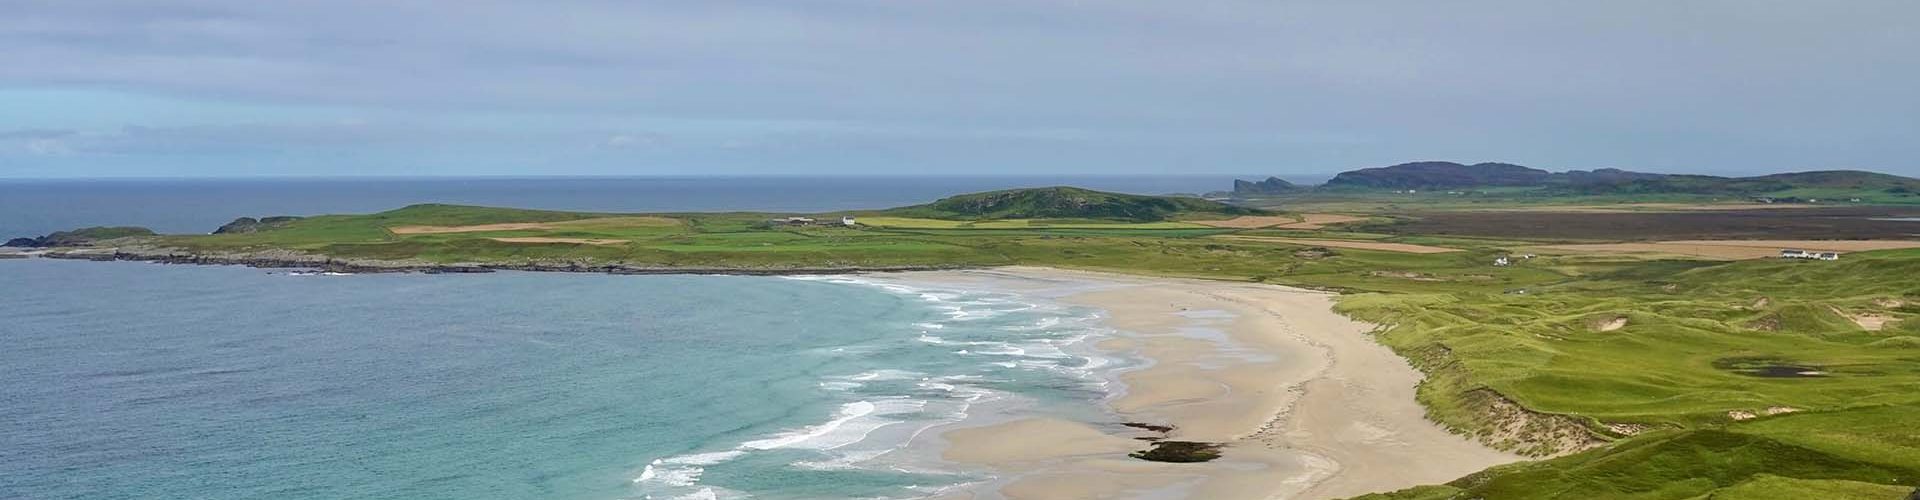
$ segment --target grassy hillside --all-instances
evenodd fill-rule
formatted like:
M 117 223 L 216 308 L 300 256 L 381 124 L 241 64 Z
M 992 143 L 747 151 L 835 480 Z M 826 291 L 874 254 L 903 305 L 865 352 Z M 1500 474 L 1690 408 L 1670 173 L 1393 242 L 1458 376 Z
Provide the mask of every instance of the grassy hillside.
M 1196 198 L 1120 194 L 1068 187 L 1048 187 L 1042 188 L 1017 189 L 958 195 L 941 199 L 929 204 L 884 211 L 886 215 L 948 219 L 1033 219 L 1037 218 L 1100 219 L 1146 222 L 1196 218 L 1224 218 L 1229 216 L 1264 214 L 1264 211 Z
M 1656 261 L 1622 266 L 1581 279 L 1534 288 L 1526 294 L 1359 295 L 1342 302 L 1343 309 L 1357 316 L 1393 326 L 1379 337 L 1431 375 L 1418 394 L 1434 419 L 1490 443 L 1527 453 L 1548 455 L 1593 448 L 1589 451 L 1547 461 L 1498 468 L 1445 485 L 1401 492 L 1382 498 L 1594 498 L 1686 499 L 1764 489 L 1835 493 L 1817 498 L 1871 498 L 1833 492 L 1907 492 L 1920 482 L 1920 436 L 1907 422 L 1920 408 L 1920 285 L 1909 278 L 1920 272 L 1920 250 L 1859 253 L 1831 263 L 1764 260 L 1719 264 Z M 1849 317 L 1876 315 L 1892 321 L 1883 331 L 1867 331 Z

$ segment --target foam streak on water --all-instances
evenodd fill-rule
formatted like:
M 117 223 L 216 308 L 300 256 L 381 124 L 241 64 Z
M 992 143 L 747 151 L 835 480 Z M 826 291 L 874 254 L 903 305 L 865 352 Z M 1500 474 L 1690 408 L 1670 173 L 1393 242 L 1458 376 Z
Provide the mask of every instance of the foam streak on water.
M 875 496 L 902 497 L 922 495 L 930 485 L 967 483 L 986 479 L 985 471 L 960 469 L 935 459 L 938 443 L 927 431 L 969 419 L 981 405 L 993 406 L 993 412 L 1028 411 L 1045 404 L 1095 412 L 1106 381 L 1099 371 L 1111 369 L 1115 361 L 1092 355 L 1083 341 L 1101 333 L 1096 313 L 1004 292 L 912 285 L 847 276 L 786 278 L 790 281 L 882 291 L 908 301 L 920 319 L 897 324 L 897 333 L 866 342 L 821 350 L 824 356 L 846 358 L 823 366 L 813 385 L 838 406 L 809 424 L 749 432 L 739 441 L 690 449 L 687 453 L 655 459 L 632 480 L 640 494 L 662 498 L 699 494 L 714 486 L 736 493 L 753 489 L 719 477 L 722 469 L 768 473 L 771 468 L 795 475 L 860 473 L 867 477 L 896 476 L 915 486 L 880 492 Z

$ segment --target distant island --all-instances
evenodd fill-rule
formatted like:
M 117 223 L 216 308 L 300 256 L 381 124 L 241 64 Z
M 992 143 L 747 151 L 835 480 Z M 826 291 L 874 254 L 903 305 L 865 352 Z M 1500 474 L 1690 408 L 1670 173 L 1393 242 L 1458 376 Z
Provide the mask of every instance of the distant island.
M 1319 187 L 1304 188 L 1276 178 L 1259 181 L 1236 181 L 1229 196 L 1252 197 L 1317 193 L 1360 193 L 1376 191 L 1495 190 L 1505 196 L 1542 198 L 1580 196 L 1682 195 L 1751 197 L 1790 201 L 1832 199 L 1869 201 L 1884 203 L 1920 203 L 1920 179 L 1856 170 L 1809 171 L 1746 177 L 1725 177 L 1702 175 L 1647 173 L 1610 168 L 1556 172 L 1507 163 L 1492 162 L 1469 164 L 1441 161 L 1423 161 L 1341 172 Z

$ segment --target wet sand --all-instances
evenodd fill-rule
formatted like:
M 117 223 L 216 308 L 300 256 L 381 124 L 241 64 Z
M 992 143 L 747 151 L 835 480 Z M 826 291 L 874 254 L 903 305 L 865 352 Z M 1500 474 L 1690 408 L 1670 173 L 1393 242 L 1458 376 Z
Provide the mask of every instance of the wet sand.
M 1521 457 L 1489 449 L 1427 421 L 1413 394 L 1421 375 L 1368 334 L 1372 327 L 1332 312 L 1333 294 L 1277 286 L 1120 275 L 1039 268 L 1006 268 L 991 270 L 916 273 L 912 279 L 971 283 L 1019 292 L 1023 289 L 1055 291 L 1064 302 L 1103 309 L 1116 335 L 1097 344 L 1103 350 L 1151 358 L 1151 365 L 1119 374 L 1125 392 L 1108 402 L 1122 421 L 1175 427 L 1165 435 L 1106 422 L 1081 422 L 1038 416 L 945 432 L 945 459 L 998 471 L 1003 479 L 941 498 L 1206 498 L 1210 499 L 1337 498 L 1446 481 Z M 1147 437 L 1226 444 L 1220 459 L 1202 463 L 1162 463 L 1130 458 L 1128 453 L 1148 448 Z

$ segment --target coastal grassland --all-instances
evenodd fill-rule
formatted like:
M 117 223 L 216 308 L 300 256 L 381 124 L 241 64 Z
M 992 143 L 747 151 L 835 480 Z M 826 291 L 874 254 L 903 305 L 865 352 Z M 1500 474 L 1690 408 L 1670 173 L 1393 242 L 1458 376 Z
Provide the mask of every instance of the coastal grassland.
M 1920 250 L 1851 253 L 1838 262 L 1765 260 L 1728 263 L 1669 261 L 1591 263 L 1579 279 L 1536 287 L 1526 293 L 1358 294 L 1341 301 L 1343 312 L 1388 326 L 1376 336 L 1429 374 L 1417 395 L 1434 420 L 1498 446 L 1543 457 L 1589 450 L 1538 462 L 1499 467 L 1444 485 L 1400 492 L 1377 498 L 1616 498 L 1685 499 L 1713 495 L 1728 498 L 1754 491 L 1804 492 L 1817 498 L 1864 498 L 1858 492 L 1910 491 L 1920 480 L 1920 437 L 1909 423 L 1920 408 L 1920 312 L 1913 304 L 1920 295 Z M 1883 331 L 1868 331 L 1842 314 L 1871 312 L 1895 322 Z
M 253 233 L 156 237 L 153 244 L 200 253 L 296 252 L 341 258 L 443 263 L 613 265 L 666 268 L 789 269 L 1022 265 L 1283 284 L 1343 292 L 1340 311 L 1384 327 L 1375 336 L 1428 375 L 1416 394 L 1431 419 L 1497 447 L 1551 459 L 1489 470 L 1451 483 L 1393 494 L 1395 498 L 1547 498 L 1596 491 L 1601 497 L 1675 499 L 1763 490 L 1838 495 L 1915 485 L 1920 444 L 1906 416 L 1920 413 L 1920 319 L 1920 249 L 1849 253 L 1838 262 L 1764 260 L 1720 262 L 1582 253 L 1542 256 L 1505 267 L 1491 266 L 1493 257 L 1538 244 L 1531 236 L 1412 233 L 1373 227 L 1305 229 L 1208 227 L 1184 222 L 1178 213 L 1155 220 L 1061 218 L 998 220 L 859 214 L 866 226 L 796 226 L 770 222 L 782 215 L 753 213 L 598 214 L 426 205 L 375 214 L 310 217 Z M 1458 250 L 1444 253 L 1410 253 L 1312 244 L 1315 240 L 1423 245 Z M 395 232 L 411 225 L 457 231 Z M 1874 317 L 1879 331 L 1861 326 Z
M 1282 233 L 1308 239 L 1395 243 L 1408 238 L 1448 244 L 1462 251 L 1430 256 L 1275 241 L 1235 241 L 1209 237 L 1239 233 L 1271 234 L 1275 231 L 1220 228 L 1170 221 L 1131 222 L 1095 219 L 1029 219 L 985 221 L 863 217 L 863 225 L 854 229 L 833 224 L 797 226 L 771 222 L 777 215 L 750 213 L 654 214 L 586 214 L 441 205 L 420 205 L 376 214 L 309 217 L 255 233 L 161 237 L 156 243 L 197 253 L 300 252 L 345 259 L 400 260 L 442 264 L 465 263 L 504 264 L 546 263 L 615 264 L 636 266 L 777 269 L 785 267 L 982 266 L 1016 264 L 1279 283 L 1334 289 L 1446 293 L 1461 288 L 1525 286 L 1564 278 L 1555 272 L 1534 268 L 1494 268 L 1488 265 L 1503 241 L 1454 239 L 1297 230 Z

